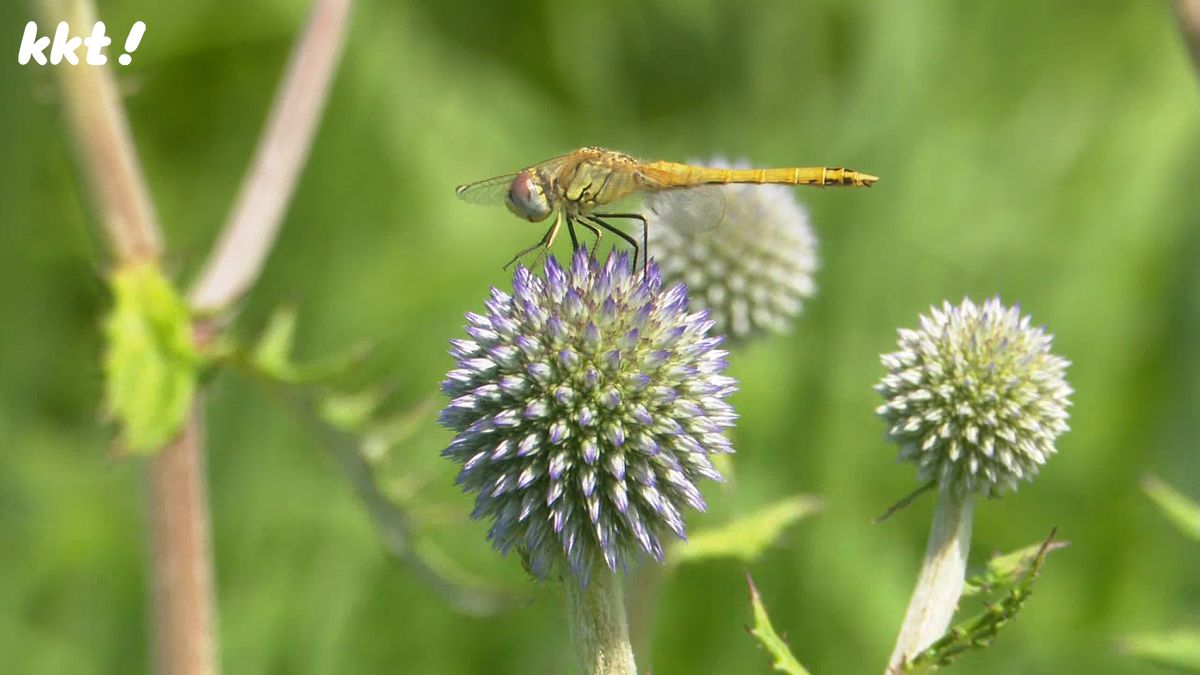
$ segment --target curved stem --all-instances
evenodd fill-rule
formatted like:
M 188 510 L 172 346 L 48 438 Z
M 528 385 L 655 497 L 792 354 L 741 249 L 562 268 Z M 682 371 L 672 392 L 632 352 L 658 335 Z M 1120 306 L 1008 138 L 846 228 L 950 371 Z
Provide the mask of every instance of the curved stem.
M 231 214 L 190 295 L 192 307 L 199 312 L 216 312 L 235 302 L 254 285 L 279 232 L 288 205 L 308 155 L 344 44 L 352 0 L 314 0 L 307 25 L 295 44 L 264 130 Z
M 566 610 L 573 643 L 582 672 L 588 675 L 636 675 L 637 671 L 629 638 L 620 577 L 606 569 L 594 573 L 587 585 L 582 587 L 577 579 L 569 577 L 564 580 Z
M 1175 0 L 1175 7 L 1179 22 L 1181 31 L 1191 54 L 1195 66 L 1200 71 L 1200 0 Z
M 962 592 L 971 536 L 974 496 L 970 494 L 958 495 L 948 482 L 940 491 L 922 568 L 894 649 L 889 661 L 888 673 L 902 673 L 905 662 L 921 652 L 942 636 L 950 625 Z

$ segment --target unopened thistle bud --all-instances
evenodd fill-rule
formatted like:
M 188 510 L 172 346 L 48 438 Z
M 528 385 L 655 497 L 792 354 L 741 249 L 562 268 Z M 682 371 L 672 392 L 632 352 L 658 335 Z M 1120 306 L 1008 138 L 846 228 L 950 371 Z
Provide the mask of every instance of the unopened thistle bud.
M 898 351 L 880 357 L 888 372 L 875 388 L 886 401 L 876 411 L 889 424 L 888 435 L 900 445 L 899 458 L 916 462 L 919 481 L 950 482 L 958 493 L 975 492 L 992 497 L 1016 488 L 1019 480 L 1032 478 L 1055 449 L 1055 439 L 1066 430 L 1071 389 L 1063 377 L 1070 362 L 1050 352 L 1052 336 L 1029 324 L 1031 320 L 993 298 L 978 306 L 966 299 L 959 307 L 946 303 L 920 318 L 920 330 L 900 329 Z
M 909 661 L 940 638 L 949 626 L 961 595 L 970 543 L 975 495 L 996 496 L 1016 488 L 1019 479 L 1031 479 L 1055 449 L 1055 439 L 1065 431 L 1071 390 L 1063 377 L 1070 362 L 1050 352 L 1052 336 L 1029 324 L 1031 320 L 993 298 L 978 306 L 966 299 L 958 307 L 945 303 L 921 318 L 919 330 L 900 329 L 898 351 L 880 357 L 888 371 L 876 388 L 886 402 L 875 411 L 888 422 L 888 435 L 900 445 L 900 458 L 916 462 L 919 481 L 938 487 L 938 498 L 922 568 L 889 664 L 888 673 L 901 673 Z
M 700 188 L 715 205 L 704 209 L 717 211 L 697 218 L 694 190 L 656 193 L 649 198 L 649 246 L 668 283 L 685 282 L 695 307 L 709 310 L 716 332 L 737 340 L 786 331 L 816 289 L 813 277 L 818 267 L 817 241 L 806 209 L 797 202 L 793 189 L 784 186 L 733 184 Z M 723 160 L 714 159 L 710 166 L 729 166 Z M 741 161 L 731 168 L 747 168 L 749 164 Z

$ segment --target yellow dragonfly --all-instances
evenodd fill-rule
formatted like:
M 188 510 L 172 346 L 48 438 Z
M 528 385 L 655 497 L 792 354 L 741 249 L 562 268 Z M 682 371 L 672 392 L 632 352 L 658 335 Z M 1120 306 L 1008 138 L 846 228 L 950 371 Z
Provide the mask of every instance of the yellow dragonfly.
M 878 177 L 843 168 L 813 167 L 759 169 L 712 168 L 665 161 L 644 162 L 624 153 L 596 147 L 586 147 L 533 165 L 518 172 L 458 186 L 455 193 L 466 202 L 490 205 L 504 204 L 515 215 L 531 222 L 542 222 L 557 212 L 556 218 L 540 241 L 519 252 L 505 267 L 538 248 L 539 257 L 549 250 L 562 226 L 566 224 L 574 248 L 580 248 L 574 225 L 580 224 L 595 236 L 594 251 L 605 229 L 632 245 L 634 270 L 637 265 L 639 246 L 631 236 L 608 223 L 605 219 L 639 220 L 642 226 L 643 274 L 649 259 L 646 217 L 636 213 L 609 212 L 604 209 L 630 196 L 682 191 L 691 202 L 688 211 L 714 225 L 723 218 L 723 197 L 707 187 L 733 183 L 869 187 Z

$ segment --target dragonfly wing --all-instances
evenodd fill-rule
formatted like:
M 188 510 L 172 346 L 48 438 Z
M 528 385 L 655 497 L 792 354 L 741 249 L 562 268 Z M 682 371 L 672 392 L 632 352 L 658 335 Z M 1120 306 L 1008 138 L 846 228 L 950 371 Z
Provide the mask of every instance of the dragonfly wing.
M 517 174 L 507 174 L 468 184 L 458 186 L 455 191 L 456 195 L 461 199 L 469 203 L 485 205 L 503 205 L 511 185 Z
M 716 185 L 701 185 L 684 188 L 668 189 L 652 189 L 646 193 L 645 204 L 657 219 L 667 222 L 676 229 L 689 233 L 707 232 L 717 228 L 724 221 L 727 209 L 726 192 L 728 186 Z
M 577 153 L 571 153 L 542 161 L 528 168 L 537 170 L 541 174 L 546 177 L 557 176 L 563 167 L 567 162 L 575 157 Z
M 456 195 L 461 199 L 469 203 L 487 205 L 503 205 L 513 182 L 519 173 L 511 173 L 459 186 L 455 190 Z M 528 168 L 534 170 L 546 177 L 556 176 L 572 155 L 564 155 L 543 161 Z

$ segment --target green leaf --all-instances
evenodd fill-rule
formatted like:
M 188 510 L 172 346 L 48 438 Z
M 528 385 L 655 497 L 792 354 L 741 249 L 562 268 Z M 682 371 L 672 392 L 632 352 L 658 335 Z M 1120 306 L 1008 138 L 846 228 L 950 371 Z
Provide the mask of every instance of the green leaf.
M 746 630 L 759 642 L 772 658 L 771 666 L 776 671 L 793 675 L 808 675 L 808 672 L 793 655 L 785 640 L 777 634 L 771 623 L 758 591 L 751 577 L 747 574 L 747 580 L 749 587 L 754 620 L 754 626 Z
M 965 583 L 962 595 L 967 597 L 999 588 L 1010 587 L 1017 582 L 1018 578 L 1026 573 L 1044 547 L 1046 554 L 1068 546 L 1070 542 L 1062 541 L 1053 541 L 1048 546 L 1041 542 L 1004 554 L 995 555 L 988 562 L 986 568 L 981 574 L 968 578 Z
M 821 508 L 821 502 L 816 496 L 796 495 L 779 501 L 746 516 L 735 519 L 721 526 L 701 531 L 689 537 L 687 542 L 674 545 L 671 551 L 670 562 L 676 564 L 711 558 L 731 557 L 746 563 L 754 561 L 769 547 L 776 542 L 786 528 Z
M 1200 540 L 1200 505 L 1154 475 L 1147 475 L 1142 481 L 1141 485 L 1143 490 L 1158 506 L 1166 516 L 1170 520 L 1186 535 L 1196 540 Z
M 191 335 L 191 318 L 187 306 L 156 263 L 140 263 L 119 268 L 110 279 L 115 305 L 104 322 L 105 348 L 103 363 L 106 380 L 106 402 L 108 410 L 121 426 L 121 442 L 131 453 L 150 454 L 178 435 L 195 392 L 201 361 Z
M 1121 641 L 1120 648 L 1122 653 L 1157 665 L 1189 672 L 1200 672 L 1200 627 L 1192 627 L 1168 632 L 1139 634 L 1126 637 Z

